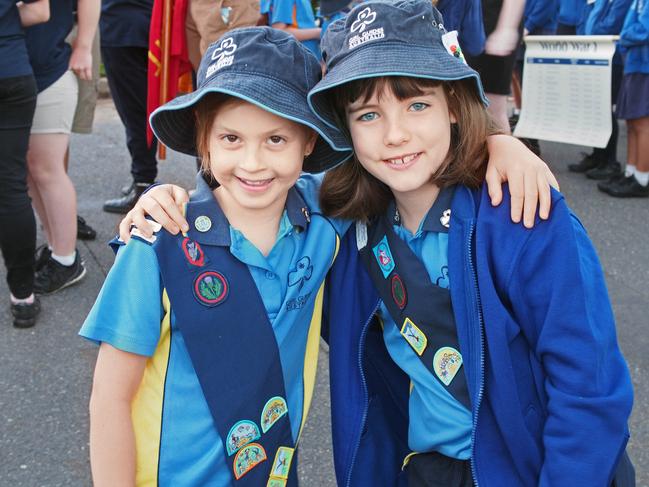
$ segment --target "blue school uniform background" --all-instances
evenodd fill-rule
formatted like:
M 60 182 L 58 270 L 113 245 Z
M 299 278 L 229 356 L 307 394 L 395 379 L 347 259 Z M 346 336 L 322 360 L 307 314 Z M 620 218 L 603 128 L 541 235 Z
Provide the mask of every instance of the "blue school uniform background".
M 633 400 L 631 378 L 616 342 L 614 320 L 599 262 L 583 227 L 567 207 L 561 195 L 553 192 L 551 219 L 528 230 L 509 221 L 509 199 L 494 209 L 485 189 L 473 191 L 459 185 L 453 200 L 448 242 L 448 261 L 452 302 L 472 406 L 472 465 L 475 482 L 482 486 L 511 486 L 604 485 L 613 475 L 628 440 L 627 422 Z M 328 327 L 334 456 L 338 485 L 358 487 L 402 485 L 405 475 L 401 470 L 402 460 L 410 451 L 407 444 L 409 379 L 387 356 L 382 337 L 371 324 L 374 312 L 381 308 L 379 298 L 359 256 L 355 231 L 348 232 L 330 277 L 336 285 L 328 288 Z
M 309 0 L 270 0 L 267 4 L 262 6 L 262 14 L 265 10 L 269 15 L 269 25 L 276 23 L 283 23 L 292 27 L 304 29 L 317 27 L 314 14 L 313 9 Z M 316 39 L 301 41 L 319 60 L 321 57 L 319 42 L 320 41 Z
M 200 303 L 169 303 L 154 246 L 134 237 L 129 244 L 121 248 L 94 306 L 80 332 L 82 336 L 97 342 L 105 342 L 123 351 L 151 357 L 133 407 L 134 427 L 137 441 L 139 474 L 138 485 L 147 481 L 169 486 L 196 485 L 222 486 L 231 484 L 232 458 L 226 454 L 199 382 L 175 310 L 182 306 L 202 307 Z M 247 266 L 262 299 L 279 348 L 293 438 L 297 439 L 304 420 L 304 396 L 309 400 L 314 385 L 302 377 L 306 361 L 318 358 L 306 356 L 307 338 L 317 346 L 319 335 L 309 336 L 311 325 L 297 318 L 301 309 L 309 314 L 315 312 L 312 323 L 319 324 L 316 301 L 325 275 L 332 262 L 337 246 L 337 232 L 345 230 L 343 225 L 318 216 L 317 194 L 320 178 L 305 175 L 290 191 L 274 247 L 266 257 L 236 229 L 232 228 L 218 206 L 207 184 L 201 177 L 197 178 L 197 191 L 192 197 L 192 212 L 211 215 L 211 227 L 208 232 L 189 234 L 205 248 L 212 245 L 228 248 L 232 255 Z M 310 271 L 302 277 L 300 294 L 304 299 L 298 303 L 287 299 L 291 286 L 297 285 L 289 277 L 306 256 L 309 260 Z M 236 377 L 241 364 L 223 362 L 215 349 L 212 364 L 220 373 Z M 191 267 L 178 247 L 177 265 Z M 243 349 L 239 352 L 242 361 L 256 361 Z M 229 322 L 213 324 L 217 326 L 237 327 L 236 318 Z M 223 400 L 226 405 L 228 396 L 237 395 L 236 391 L 223 391 Z M 268 398 L 249 397 L 249 402 L 264 401 Z M 267 452 L 269 463 L 274 461 L 274 452 Z M 234 281 L 229 293 L 237 292 Z M 239 377 L 243 384 L 247 377 Z
M 524 16 L 524 26 L 528 31 L 530 35 L 547 35 L 555 33 L 557 26 L 557 20 L 559 5 L 559 0 L 527 0 L 525 5 Z
M 443 16 L 444 24 L 447 31 L 458 30 L 458 39 L 463 51 L 471 55 L 478 56 L 484 49 L 485 40 L 486 40 L 480 0 L 440 0 L 437 5 L 437 8 Z
M 588 8 L 587 4 L 587 0 L 559 0 L 559 9 L 557 19 L 557 26 L 556 31 L 557 35 L 573 35 L 577 34 L 578 27 L 585 15 L 584 11 Z

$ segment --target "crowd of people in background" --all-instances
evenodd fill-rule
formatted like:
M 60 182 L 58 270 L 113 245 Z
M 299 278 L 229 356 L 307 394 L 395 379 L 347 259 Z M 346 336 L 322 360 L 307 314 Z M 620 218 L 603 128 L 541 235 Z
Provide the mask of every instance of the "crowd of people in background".
M 132 177 L 115 185 L 119 194 L 104 203 L 103 211 L 126 214 L 157 177 L 156 141 L 147 141 L 147 75 L 150 43 L 149 30 L 155 0 L 0 0 L 0 142 L 0 217 L 2 221 L 0 238 L 11 297 L 11 309 L 15 327 L 33 327 L 40 310 L 38 295 L 50 294 L 81 281 L 86 271 L 76 247 L 77 239 L 95 239 L 96 233 L 77 213 L 75 188 L 67 173 L 71 132 L 91 132 L 100 61 L 104 67 L 111 95 L 125 130 Z M 480 73 L 490 103 L 489 111 L 504 133 L 511 133 L 519 112 L 525 35 L 620 35 L 612 70 L 612 132 L 606 148 L 595 148 L 567 168 L 599 182 L 597 188 L 612 197 L 649 197 L 649 1 L 643 0 L 431 0 L 443 14 L 446 31 L 457 31 L 462 53 L 470 66 Z M 362 0 L 321 0 L 315 11 L 310 0 L 224 0 L 217 9 L 210 0 L 186 0 L 185 36 L 188 58 L 195 71 L 207 47 L 230 29 L 263 24 L 292 34 L 320 60 L 319 41 L 328 24 L 341 17 Z M 622 163 L 617 159 L 618 119 L 627 121 L 627 160 Z M 36 211 L 46 242 L 36 249 Z M 538 141 L 528 140 L 529 146 L 539 152 Z M 512 94 L 516 102 L 513 115 L 509 109 Z

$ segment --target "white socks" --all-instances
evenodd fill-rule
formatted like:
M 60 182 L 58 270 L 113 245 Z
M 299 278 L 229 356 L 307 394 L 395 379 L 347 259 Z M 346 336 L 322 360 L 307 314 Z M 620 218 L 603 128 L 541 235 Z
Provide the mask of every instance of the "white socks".
M 72 254 L 63 256 L 60 256 L 53 253 L 51 255 L 52 258 L 56 261 L 62 265 L 67 267 L 73 265 L 74 262 L 76 257 L 76 249 Z
M 635 164 L 627 163 L 625 167 L 624 174 L 624 176 L 628 178 L 629 177 L 635 174 L 636 168 Z
M 10 299 L 12 304 L 30 304 L 34 303 L 35 296 L 32 294 L 28 297 L 23 299 L 19 299 L 14 297 L 10 292 Z
M 641 185 L 646 187 L 649 183 L 649 172 L 643 172 L 639 171 L 636 169 L 634 173 L 635 178 Z

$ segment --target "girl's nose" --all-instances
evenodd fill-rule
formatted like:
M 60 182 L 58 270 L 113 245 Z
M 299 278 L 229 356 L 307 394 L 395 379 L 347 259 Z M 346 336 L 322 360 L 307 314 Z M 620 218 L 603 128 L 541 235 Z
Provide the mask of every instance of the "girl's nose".
M 408 141 L 410 137 L 409 133 L 405 126 L 399 118 L 396 117 L 391 119 L 387 120 L 384 136 L 384 142 L 386 146 L 398 146 Z

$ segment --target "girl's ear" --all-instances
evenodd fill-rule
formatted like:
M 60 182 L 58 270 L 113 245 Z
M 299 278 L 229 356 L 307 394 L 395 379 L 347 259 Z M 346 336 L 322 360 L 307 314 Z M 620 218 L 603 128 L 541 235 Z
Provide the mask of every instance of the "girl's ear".
M 315 131 L 311 130 L 309 130 L 309 134 L 306 145 L 305 146 L 305 157 L 310 155 L 313 152 L 315 144 L 317 140 L 318 135 Z

